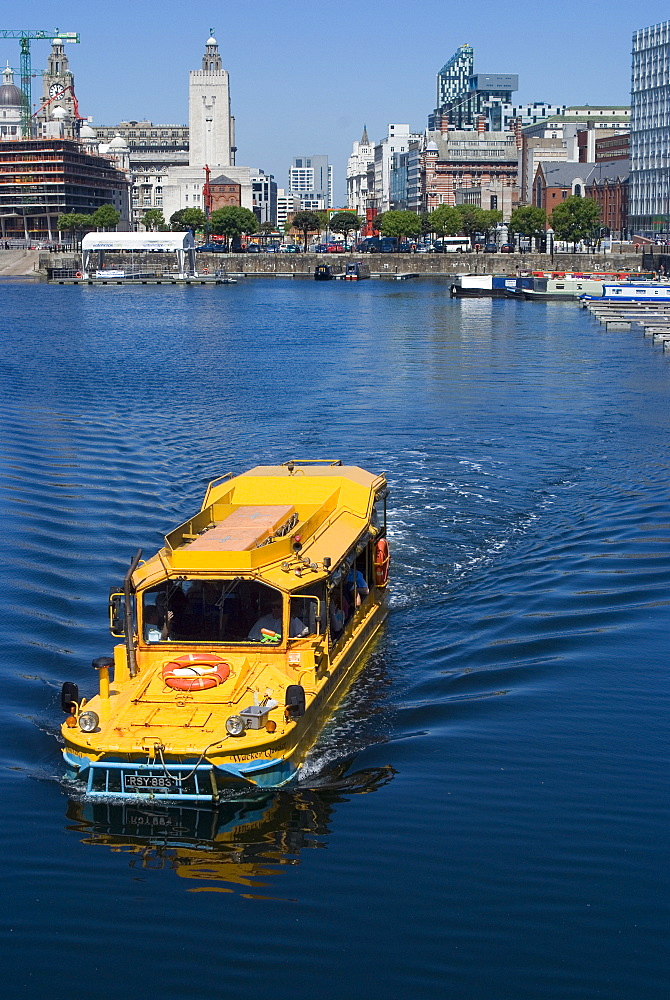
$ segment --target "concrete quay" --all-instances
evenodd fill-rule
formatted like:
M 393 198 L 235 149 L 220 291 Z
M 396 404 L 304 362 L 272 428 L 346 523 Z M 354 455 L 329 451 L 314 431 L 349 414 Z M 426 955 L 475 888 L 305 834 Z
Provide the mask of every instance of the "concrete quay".
M 221 267 L 232 277 L 312 277 L 317 264 L 328 262 L 344 264 L 352 260 L 364 260 L 369 264 L 372 277 L 392 279 L 408 275 L 450 280 L 457 274 L 517 273 L 535 271 L 561 272 L 572 271 L 582 272 L 603 271 L 610 273 L 635 272 L 642 269 L 642 254 L 555 254 L 553 261 L 548 254 L 357 254 L 353 253 L 332 255 L 302 253 L 298 254 L 197 254 L 198 272 L 206 270 L 211 274 Z M 81 262 L 80 256 L 72 254 L 64 255 L 41 253 L 39 257 L 39 272 L 43 277 L 47 277 L 47 269 L 60 268 L 79 270 Z M 120 266 L 131 262 L 130 257 L 120 262 Z

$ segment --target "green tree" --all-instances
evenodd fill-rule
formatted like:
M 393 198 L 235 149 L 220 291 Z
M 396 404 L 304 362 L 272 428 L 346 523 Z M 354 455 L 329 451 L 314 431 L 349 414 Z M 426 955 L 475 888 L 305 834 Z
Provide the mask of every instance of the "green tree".
M 276 226 L 271 222 L 264 222 L 260 224 L 259 231 L 260 233 L 265 235 L 270 234 L 276 232 Z
M 165 220 L 162 212 L 158 209 L 149 209 L 142 218 L 141 221 L 147 231 L 156 231 L 165 226 Z
M 92 221 L 95 227 L 99 230 L 115 229 L 120 220 L 120 212 L 116 210 L 111 204 L 105 204 L 97 209 L 92 216 Z
M 550 220 L 556 239 L 565 240 L 575 244 L 579 241 L 593 236 L 595 227 L 599 224 L 601 216 L 600 207 L 593 199 L 571 196 L 559 204 L 553 209 Z
M 484 233 L 487 227 L 487 213 L 479 207 L 469 204 L 461 204 L 454 207 L 460 216 L 461 224 L 461 232 L 471 238 L 480 233 Z
M 371 224 L 373 229 L 377 232 L 382 232 L 382 226 L 384 213 L 378 213 L 373 219 Z
M 320 219 L 315 211 L 304 210 L 296 213 L 292 220 L 292 226 L 302 233 L 304 242 L 304 249 L 307 250 L 308 233 L 313 232 L 320 232 Z
M 461 232 L 462 226 L 462 218 L 460 213 L 456 207 L 450 205 L 442 204 L 429 214 L 428 217 L 430 227 L 429 231 L 434 233 L 439 236 L 456 235 Z
M 383 214 L 381 225 L 382 235 L 400 238 L 407 237 L 418 237 L 421 233 L 421 221 L 419 217 L 416 213 L 408 211 L 390 210 Z
M 346 244 L 348 233 L 356 232 L 361 228 L 363 221 L 357 214 L 351 211 L 340 211 L 331 216 L 329 223 L 331 231 L 342 234 Z
M 546 213 L 540 206 L 522 206 L 513 210 L 510 220 L 509 227 L 511 233 L 518 233 L 526 237 L 535 238 L 544 236 L 546 228 Z
M 331 213 L 326 210 L 319 210 L 315 212 L 320 222 L 320 232 L 328 233 L 330 227 L 330 223 Z
M 501 210 L 488 210 L 482 209 L 482 219 L 484 232 L 488 232 L 492 230 L 501 222 L 502 222 L 503 214 Z
M 211 213 L 209 220 L 212 232 L 218 235 L 224 235 L 229 245 L 231 239 L 238 238 L 244 234 L 255 233 L 259 227 L 256 215 L 249 209 L 239 206 L 226 206 Z
M 59 231 L 72 232 L 75 237 L 75 246 L 77 241 L 76 238 L 78 234 L 80 239 L 82 232 L 86 229 L 96 229 L 92 214 L 73 213 L 64 214 L 58 217 L 57 227 Z
M 205 229 L 206 219 L 204 212 L 200 209 L 196 208 L 185 208 L 174 213 L 170 218 L 171 231 L 182 232 L 189 230 L 193 231 Z
M 419 217 L 421 221 L 421 235 L 425 237 L 429 235 L 433 231 L 431 227 L 431 213 L 425 212 L 421 213 Z

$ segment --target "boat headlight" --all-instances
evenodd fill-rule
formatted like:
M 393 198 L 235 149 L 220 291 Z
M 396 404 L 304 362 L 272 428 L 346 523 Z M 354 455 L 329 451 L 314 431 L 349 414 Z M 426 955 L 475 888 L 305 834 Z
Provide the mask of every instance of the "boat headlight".
M 225 724 L 227 733 L 231 736 L 241 736 L 245 731 L 245 724 L 240 715 L 232 715 L 227 719 Z
M 99 723 L 99 717 L 95 712 L 87 711 L 80 714 L 78 718 L 79 726 L 82 731 L 88 733 L 95 731 L 98 727 Z

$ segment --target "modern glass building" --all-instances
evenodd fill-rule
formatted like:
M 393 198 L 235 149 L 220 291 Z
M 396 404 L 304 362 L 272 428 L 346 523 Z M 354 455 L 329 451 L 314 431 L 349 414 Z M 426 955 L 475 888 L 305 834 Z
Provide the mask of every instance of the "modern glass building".
M 629 203 L 629 231 L 633 237 L 637 235 L 652 237 L 662 235 L 670 240 L 670 20 L 656 25 L 636 31 L 633 35 L 631 103 L 631 165 Z
M 429 117 L 429 130 L 446 130 L 447 126 L 455 129 L 474 128 L 481 116 L 485 117 L 487 126 L 491 124 L 490 118 L 491 110 L 500 106 L 511 107 L 512 95 L 518 88 L 518 76 L 514 74 L 474 74 L 474 49 L 468 45 L 462 45 L 437 74 L 437 106 Z M 500 130 L 504 127 L 501 118 Z

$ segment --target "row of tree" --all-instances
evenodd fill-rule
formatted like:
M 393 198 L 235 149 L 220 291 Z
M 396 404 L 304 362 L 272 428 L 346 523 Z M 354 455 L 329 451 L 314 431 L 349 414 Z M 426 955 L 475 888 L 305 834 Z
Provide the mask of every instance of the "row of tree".
M 58 231 L 79 234 L 86 230 L 103 230 L 116 228 L 120 220 L 120 213 L 111 205 L 107 204 L 100 207 L 94 212 L 89 214 L 74 212 L 60 215 L 57 222 Z
M 431 212 L 418 215 L 409 211 L 391 210 L 376 216 L 372 224 L 374 229 L 383 235 L 415 240 L 432 234 L 436 236 L 463 235 L 471 238 L 491 231 L 502 219 L 502 211 L 485 210 L 473 205 L 463 204 L 458 206 L 441 205 Z M 159 208 L 147 210 L 142 220 L 148 230 L 194 231 L 208 229 L 210 233 L 232 239 L 258 232 L 271 232 L 275 230 L 271 223 L 259 224 L 254 212 L 239 206 L 229 206 L 213 211 L 208 220 L 201 208 L 185 208 L 171 215 L 169 228 Z M 596 202 L 589 198 L 569 197 L 554 207 L 549 220 L 556 239 L 575 242 L 592 237 L 600 219 L 600 208 Z M 330 215 L 326 212 L 299 211 L 286 225 L 302 234 L 306 250 L 310 233 L 328 231 L 342 235 L 345 242 L 363 226 L 363 220 L 353 211 L 341 211 Z M 58 220 L 58 230 L 80 233 L 87 229 L 112 229 L 119 223 L 120 213 L 110 205 L 104 205 L 91 214 L 72 213 L 61 215 Z M 544 210 L 535 206 L 524 206 L 513 210 L 508 229 L 512 232 L 531 238 L 545 238 L 548 219 Z
M 498 210 L 485 210 L 473 205 L 463 204 L 455 206 L 441 205 L 431 212 L 419 214 L 409 211 L 391 210 L 376 216 L 372 223 L 374 230 L 384 235 L 404 239 L 418 239 L 432 234 L 438 237 L 464 235 L 470 238 L 489 233 L 502 221 L 502 212 Z M 554 208 L 549 220 L 542 208 L 531 206 L 517 208 L 512 213 L 508 228 L 511 233 L 538 239 L 545 237 L 549 221 L 556 239 L 574 242 L 593 237 L 600 220 L 600 209 L 595 200 L 573 196 L 563 201 Z M 354 212 L 344 211 L 333 214 L 304 211 L 294 215 L 292 226 L 302 233 L 306 249 L 308 234 L 326 229 L 343 235 L 346 242 L 348 234 L 357 232 L 364 223 Z

